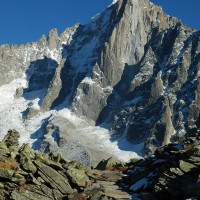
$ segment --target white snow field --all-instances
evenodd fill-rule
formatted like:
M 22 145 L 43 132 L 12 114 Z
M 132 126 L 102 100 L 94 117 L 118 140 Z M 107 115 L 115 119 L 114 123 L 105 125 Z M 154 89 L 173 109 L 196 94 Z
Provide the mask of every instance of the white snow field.
M 84 120 L 77 117 L 72 113 L 69 109 L 65 108 L 59 111 L 53 110 L 46 112 L 40 112 L 32 118 L 24 120 L 22 114 L 28 107 L 38 110 L 40 109 L 39 103 L 40 99 L 44 95 L 44 91 L 35 91 L 30 93 L 24 97 L 15 98 L 16 90 L 19 88 L 26 88 L 27 83 L 24 77 L 19 79 L 15 80 L 9 84 L 0 87 L 0 140 L 4 137 L 9 129 L 15 129 L 19 132 L 21 136 L 20 140 L 20 144 L 27 143 L 31 145 L 38 139 L 31 139 L 31 135 L 37 130 L 39 130 L 43 122 L 43 120 L 49 117 L 53 118 L 56 117 L 61 117 L 65 119 L 74 125 L 75 129 L 69 134 L 70 140 L 73 140 L 90 150 L 90 152 L 96 152 L 94 156 L 98 156 L 98 152 L 104 155 L 109 155 L 106 157 L 114 156 L 121 160 L 126 161 L 130 160 L 131 158 L 138 157 L 138 154 L 132 151 L 140 152 L 143 145 L 134 146 L 130 144 L 124 139 L 117 141 L 112 142 L 110 139 L 111 137 L 110 132 L 104 128 L 86 125 L 82 126 L 80 124 L 84 123 Z M 34 96 L 37 96 L 37 98 L 33 99 Z

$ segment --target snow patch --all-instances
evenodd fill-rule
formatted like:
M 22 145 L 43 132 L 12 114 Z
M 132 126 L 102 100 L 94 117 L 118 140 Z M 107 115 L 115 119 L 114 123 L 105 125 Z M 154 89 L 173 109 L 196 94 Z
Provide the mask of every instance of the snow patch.
M 102 152 L 102 151 L 113 155 L 115 157 L 125 162 L 128 162 L 131 158 L 140 157 L 134 152 L 125 148 L 124 149 L 119 146 L 117 141 L 113 142 L 111 140 L 111 136 L 109 130 L 96 126 L 98 127 L 91 127 L 81 128 L 76 130 L 75 129 L 73 134 L 75 137 L 75 139 L 79 138 L 81 139 L 80 143 L 84 146 L 88 147 L 88 148 L 96 150 Z M 128 143 L 122 143 L 125 145 Z
M 66 119 L 72 123 L 74 125 L 76 126 L 74 127 L 78 127 L 82 122 L 84 122 L 83 120 L 79 118 L 72 114 L 72 113 L 69 109 L 65 108 L 61 110 L 58 111 L 58 113 L 57 111 L 55 115 L 58 116 L 60 116 Z
M 95 81 L 94 81 L 89 77 L 84 78 L 81 82 L 81 83 L 85 83 L 91 85 L 95 83 Z
M 122 138 L 120 139 L 116 142 L 113 142 L 117 144 L 115 145 L 119 147 L 118 148 L 124 151 L 136 152 L 135 153 L 137 154 L 137 158 L 138 157 L 142 156 L 142 152 L 141 154 L 143 147 L 144 149 L 144 142 L 137 144 L 133 144 L 128 141 L 127 140 L 126 138 Z

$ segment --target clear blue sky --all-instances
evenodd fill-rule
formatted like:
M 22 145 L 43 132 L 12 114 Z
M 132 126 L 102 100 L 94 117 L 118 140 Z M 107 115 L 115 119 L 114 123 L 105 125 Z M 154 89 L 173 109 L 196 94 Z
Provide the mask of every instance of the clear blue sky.
M 0 44 L 19 44 L 33 41 L 37 41 L 41 36 L 43 34 L 47 35 L 49 31 L 53 28 L 58 28 L 58 31 L 61 32 L 67 27 L 72 26 L 77 22 L 84 24 L 88 22 L 92 16 L 98 13 L 109 5 L 113 0 L 0 0 Z M 177 17 L 183 21 L 187 25 L 200 30 L 200 0 L 152 0 L 152 2 L 156 3 L 163 6 L 165 11 L 169 14 Z

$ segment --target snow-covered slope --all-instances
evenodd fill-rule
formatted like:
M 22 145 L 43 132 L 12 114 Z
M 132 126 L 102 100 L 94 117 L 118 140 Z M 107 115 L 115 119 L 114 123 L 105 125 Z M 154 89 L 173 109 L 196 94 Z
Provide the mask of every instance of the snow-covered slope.
M 126 161 L 133 157 L 138 157 L 138 155 L 130 150 L 131 151 L 124 151 L 119 149 L 117 142 L 111 142 L 110 138 L 110 134 L 107 129 L 98 127 L 92 127 L 82 119 L 75 116 L 69 109 L 65 108 L 61 110 L 52 110 L 45 112 L 39 112 L 40 108 L 39 102 L 44 94 L 44 90 L 39 90 L 31 92 L 21 97 L 15 98 L 15 91 L 19 88 L 27 86 L 27 82 L 24 78 L 13 80 L 10 84 L 6 84 L 0 87 L 0 100 L 1 98 L 0 107 L 0 133 L 1 131 L 0 139 L 4 139 L 3 138 L 9 129 L 15 129 L 20 131 L 21 138 L 20 139 L 20 144 L 29 143 L 35 150 L 47 151 L 50 149 L 54 151 L 61 151 L 69 159 L 74 159 L 82 161 L 88 164 L 97 164 L 100 159 L 104 159 L 112 156 L 117 157 L 121 160 Z M 69 123 L 73 128 L 68 134 L 63 136 L 68 142 L 58 146 L 56 137 L 54 131 L 50 131 L 47 129 L 47 125 L 52 124 L 52 121 L 60 117 L 64 123 Z M 38 112 L 31 117 L 24 116 L 27 109 L 33 109 Z M 69 129 L 69 127 L 62 124 L 58 120 L 55 124 L 61 129 Z M 45 142 L 47 142 L 48 146 L 44 146 Z M 84 156 L 87 152 L 89 156 Z M 61 133 L 59 133 L 59 138 L 61 137 Z M 35 96 L 39 96 L 36 99 Z
M 59 150 L 68 157 L 82 160 L 87 163 L 96 163 L 96 154 L 100 158 L 112 156 L 125 160 L 135 156 L 150 153 L 157 147 L 170 141 L 180 140 L 185 136 L 185 132 L 191 132 L 199 127 L 200 101 L 199 90 L 200 33 L 185 26 L 178 20 L 165 14 L 160 7 L 155 6 L 147 0 L 119 0 L 113 2 L 110 6 L 95 17 L 86 25 L 77 24 L 73 27 L 67 29 L 59 36 L 56 29 L 51 30 L 47 38 L 44 36 L 37 42 L 19 46 L 12 46 L 4 45 L 0 47 L 0 125 L 1 139 L 9 128 L 16 128 L 22 135 L 21 142 L 29 142 L 33 148 L 46 152 L 50 150 L 54 151 Z

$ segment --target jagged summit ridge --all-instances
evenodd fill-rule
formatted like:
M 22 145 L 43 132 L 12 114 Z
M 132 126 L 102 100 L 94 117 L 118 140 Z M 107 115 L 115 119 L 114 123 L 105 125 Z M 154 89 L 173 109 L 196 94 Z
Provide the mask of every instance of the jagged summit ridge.
M 72 28 L 67 29 L 60 37 L 55 29 L 50 32 L 48 37 L 43 36 L 38 42 L 20 46 L 0 46 L 0 64 L 2 71 L 0 76 L 2 95 L 6 85 L 20 78 L 12 91 L 11 98 L 8 100 L 2 97 L 1 116 L 8 118 L 6 123 L 11 126 L 16 126 L 8 113 L 7 108 L 15 107 L 14 112 L 17 117 L 19 130 L 23 133 L 28 132 L 25 140 L 34 141 L 34 147 L 44 151 L 55 149 L 65 143 L 72 145 L 77 144 L 77 140 L 72 135 L 81 133 L 81 138 L 85 130 L 94 131 L 95 127 L 87 129 L 87 127 L 97 125 L 103 127 L 108 127 L 113 139 L 118 139 L 118 147 L 125 150 L 142 150 L 146 154 L 150 153 L 163 144 L 182 139 L 187 131 L 189 133 L 198 128 L 199 112 L 199 72 L 200 48 L 199 41 L 200 33 L 185 26 L 178 20 L 165 14 L 161 8 L 145 0 L 118 0 L 93 19 L 86 25 L 77 24 Z M 87 144 L 77 148 L 83 153 Z M 123 144 L 127 140 L 134 144 L 128 146 Z M 88 153 L 84 158 L 88 161 Z M 9 106 L 4 106 L 6 101 Z M 74 113 L 69 115 L 69 110 Z M 69 138 L 73 139 L 70 144 Z M 31 124 L 32 128 L 27 127 Z M 5 132 L 4 128 L 0 129 Z

